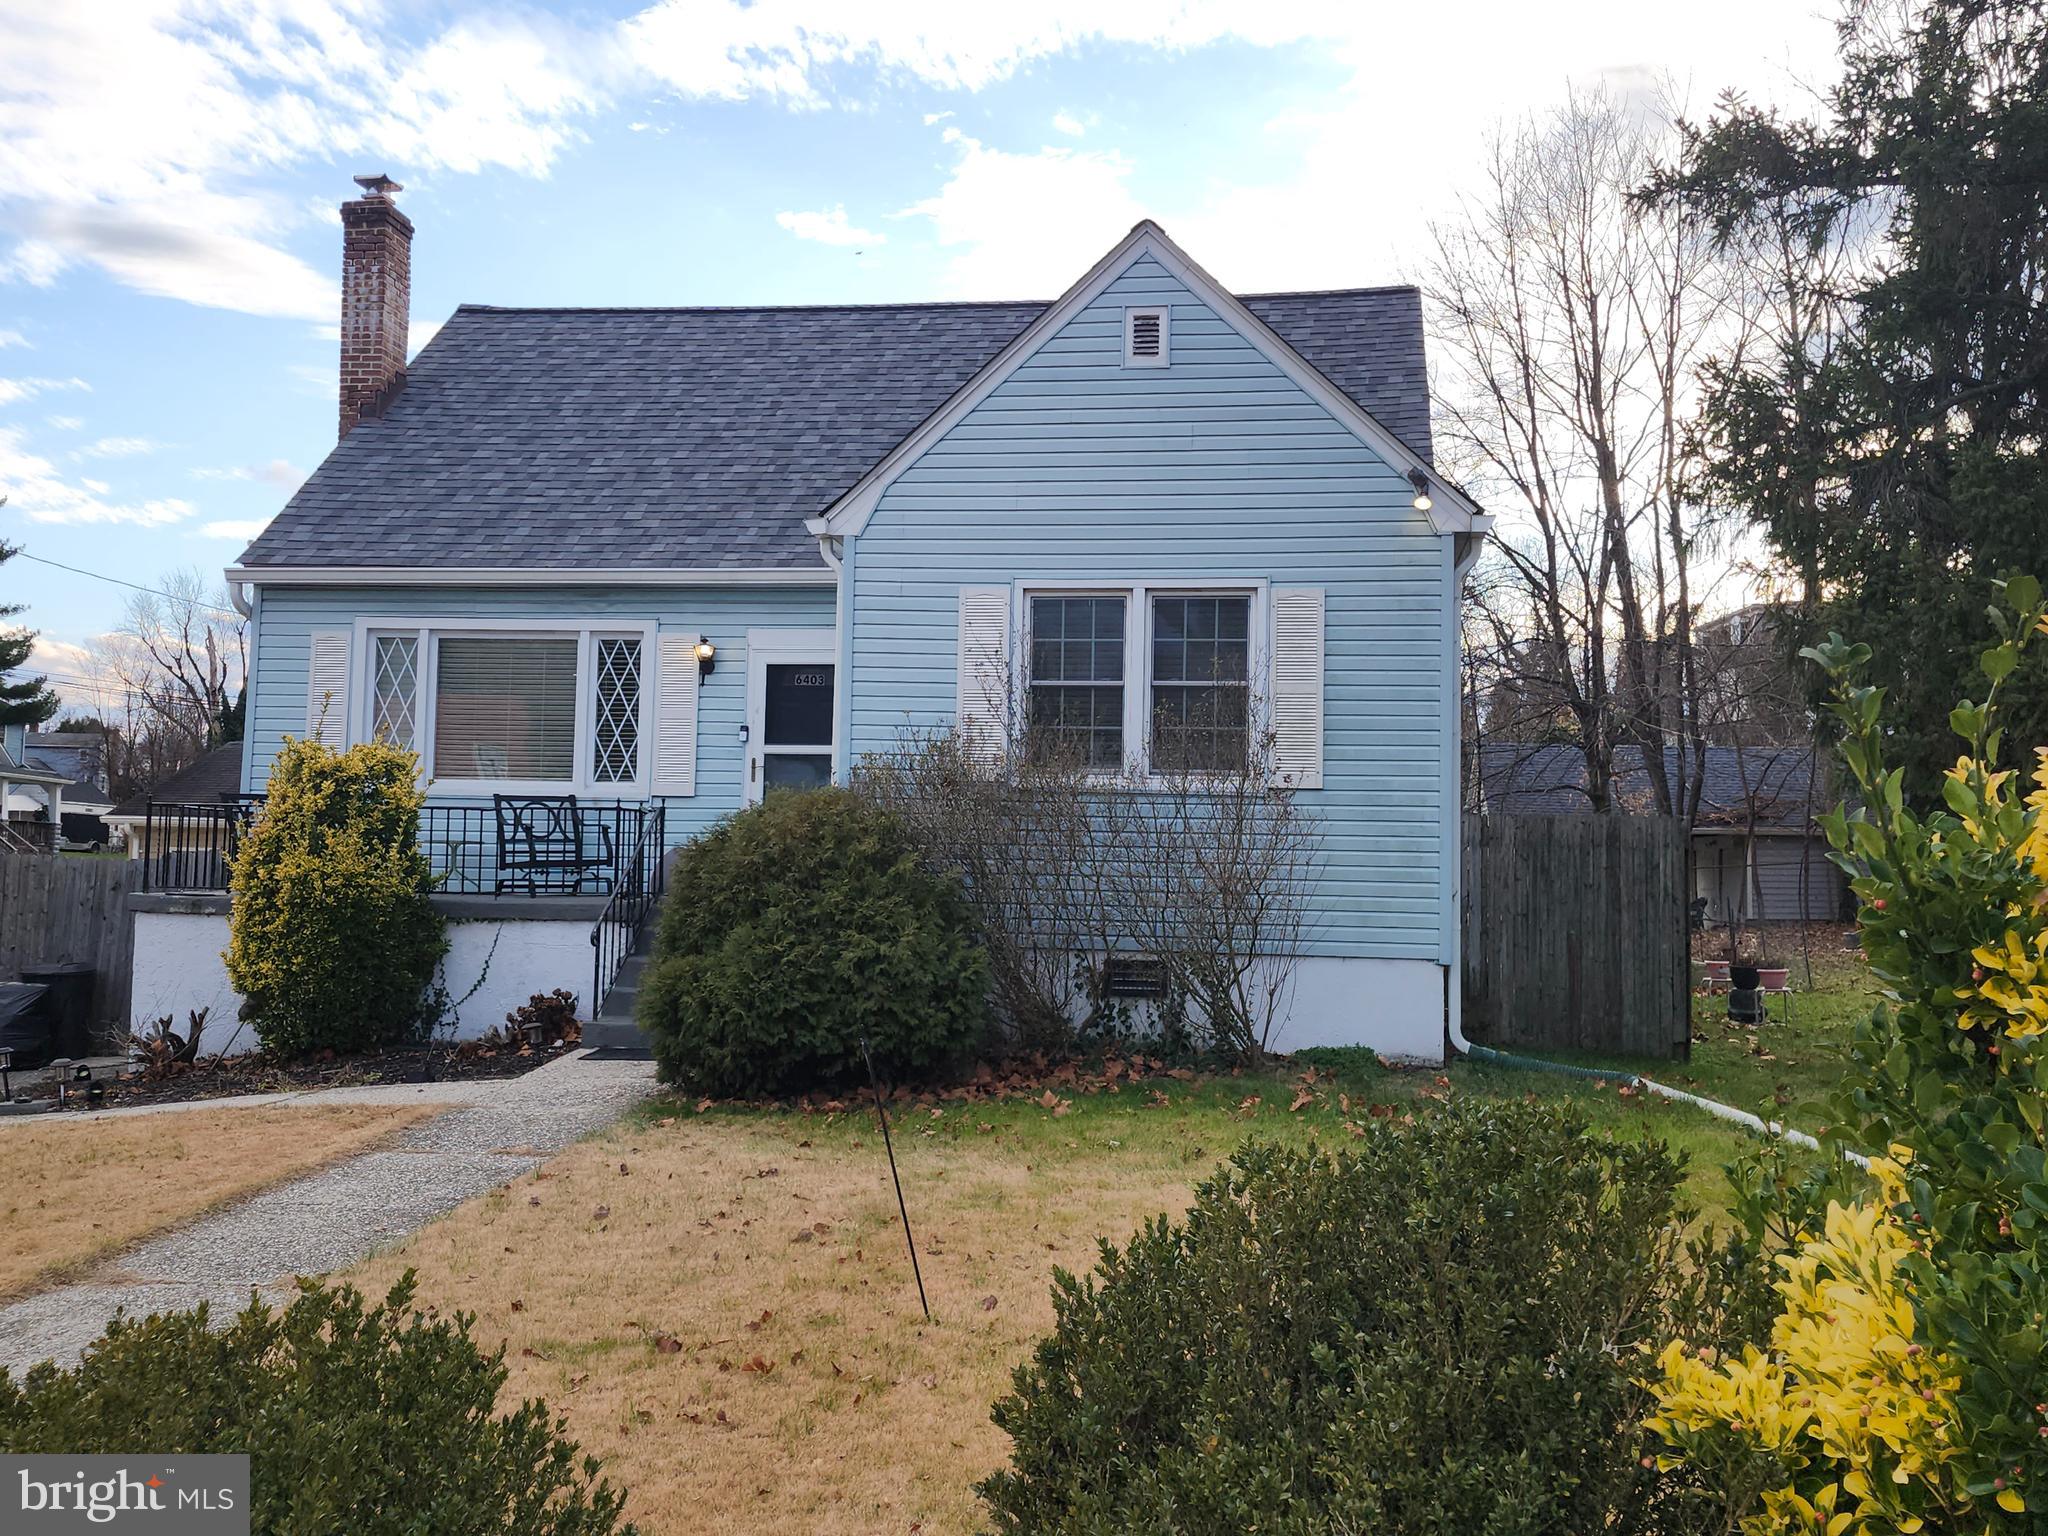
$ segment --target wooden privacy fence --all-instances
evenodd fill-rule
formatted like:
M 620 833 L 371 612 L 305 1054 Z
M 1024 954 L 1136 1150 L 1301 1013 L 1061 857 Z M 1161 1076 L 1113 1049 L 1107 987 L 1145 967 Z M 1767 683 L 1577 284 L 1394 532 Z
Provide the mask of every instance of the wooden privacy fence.
M 131 860 L 0 853 L 0 982 L 18 980 L 22 967 L 48 963 L 87 963 L 96 969 L 92 1017 L 97 1033 L 125 1031 L 128 1020 L 133 925 L 126 897 L 139 886 L 141 865 Z
M 1675 1058 L 1689 1052 L 1691 975 L 1686 913 L 1689 884 L 1685 828 L 1677 818 L 1588 814 L 1573 816 L 1466 816 L 1464 831 L 1464 942 L 1467 1034 L 1497 1046 Z

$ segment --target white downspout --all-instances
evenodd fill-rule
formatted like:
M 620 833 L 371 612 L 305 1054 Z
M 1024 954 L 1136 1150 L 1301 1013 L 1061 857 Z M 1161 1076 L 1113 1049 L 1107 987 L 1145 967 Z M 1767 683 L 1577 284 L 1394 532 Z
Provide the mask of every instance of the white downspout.
M 835 658 L 833 713 L 834 749 L 833 777 L 835 783 L 844 784 L 850 779 L 850 724 L 851 650 L 849 575 L 844 557 L 851 553 L 850 542 L 840 536 L 821 532 L 816 535 L 821 556 L 835 575 Z
M 1483 548 L 1485 532 L 1482 527 L 1466 537 L 1462 551 L 1454 559 L 1452 588 L 1450 596 L 1451 636 L 1447 647 L 1445 694 L 1451 705 L 1451 750 L 1448 776 L 1451 788 L 1446 808 L 1456 834 L 1449 840 L 1452 851 L 1448 872 L 1452 893 L 1449 941 L 1450 962 L 1446 974 L 1446 1027 L 1451 1048 L 1461 1055 L 1469 1055 L 1473 1048 L 1462 1030 L 1462 949 L 1463 905 L 1462 810 L 1457 790 L 1462 762 L 1462 696 L 1458 680 L 1462 643 L 1461 609 L 1463 583 Z

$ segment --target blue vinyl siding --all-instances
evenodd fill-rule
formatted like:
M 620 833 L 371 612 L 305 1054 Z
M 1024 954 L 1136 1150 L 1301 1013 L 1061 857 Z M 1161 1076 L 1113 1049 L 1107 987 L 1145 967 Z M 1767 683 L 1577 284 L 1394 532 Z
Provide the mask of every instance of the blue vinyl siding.
M 584 587 L 496 589 L 310 588 L 280 586 L 262 590 L 252 664 L 254 680 L 244 770 L 251 788 L 260 790 L 283 737 L 305 733 L 310 636 L 315 629 L 351 627 L 359 616 L 404 616 L 430 621 L 455 618 L 651 621 L 665 629 L 709 636 L 718 649 L 717 666 L 701 686 L 698 715 L 696 795 L 666 798 L 670 841 L 686 838 L 741 804 L 746 760 L 740 737 L 746 706 L 746 631 L 751 628 L 833 629 L 836 596 L 831 588 L 724 588 Z
M 890 486 L 856 545 L 852 583 L 850 742 L 854 756 L 887 748 L 904 727 L 946 724 L 955 710 L 959 587 L 1027 579 L 1252 580 L 1325 589 L 1325 788 L 1304 795 L 1324 821 L 1312 954 L 1443 961 L 1449 956 L 1451 904 L 1445 829 L 1455 701 L 1447 698 L 1445 658 L 1452 631 L 1450 546 L 1411 505 L 1407 481 L 1152 259 L 1143 255 Z M 1121 362 L 1124 307 L 1170 304 L 1170 368 L 1125 370 Z

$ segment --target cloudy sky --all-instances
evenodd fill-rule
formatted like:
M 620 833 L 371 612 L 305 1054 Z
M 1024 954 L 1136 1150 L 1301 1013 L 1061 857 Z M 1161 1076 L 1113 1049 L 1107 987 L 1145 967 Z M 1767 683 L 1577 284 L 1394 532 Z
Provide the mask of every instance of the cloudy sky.
M 1804 0 L 1583 0 L 1565 7 L 1506 0 L 1002 0 L 682 0 L 552 7 L 415 0 L 0 0 L 0 496 L 0 534 L 45 559 L 146 586 L 176 567 L 224 567 L 332 444 L 339 229 L 335 209 L 357 171 L 390 172 L 415 223 L 413 344 L 459 303 L 686 304 L 1052 297 L 1141 216 L 1155 217 L 1225 283 L 1242 290 L 1372 284 L 1412 277 L 1426 222 L 1469 186 L 1489 127 L 1596 81 L 1627 92 L 1670 74 L 1703 106 L 1723 86 L 1788 99 L 1827 77 L 1833 7 Z M 0 571 L 0 599 L 27 600 L 60 681 L 78 644 L 117 619 L 123 588 L 18 558 Z

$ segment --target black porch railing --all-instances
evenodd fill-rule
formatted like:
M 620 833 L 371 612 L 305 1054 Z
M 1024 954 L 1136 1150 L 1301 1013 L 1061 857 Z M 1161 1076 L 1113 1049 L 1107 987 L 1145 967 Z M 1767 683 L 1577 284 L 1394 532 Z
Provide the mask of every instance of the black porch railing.
M 651 828 L 663 825 L 660 805 L 576 801 L 572 825 L 581 844 L 580 856 L 538 878 L 531 864 L 532 848 L 515 837 L 509 847 L 493 804 L 428 804 L 420 813 L 417 842 L 428 861 L 439 891 L 451 894 L 524 896 L 612 895 Z M 226 892 L 234 857 L 263 804 L 261 796 L 245 796 L 214 804 L 150 803 L 144 821 L 143 889 L 155 892 Z
M 666 865 L 665 817 L 663 808 L 657 805 L 643 824 L 640 837 L 622 852 L 619 880 L 590 937 L 594 952 L 590 1017 L 596 1020 L 626 959 L 632 954 L 643 926 L 663 893 Z

